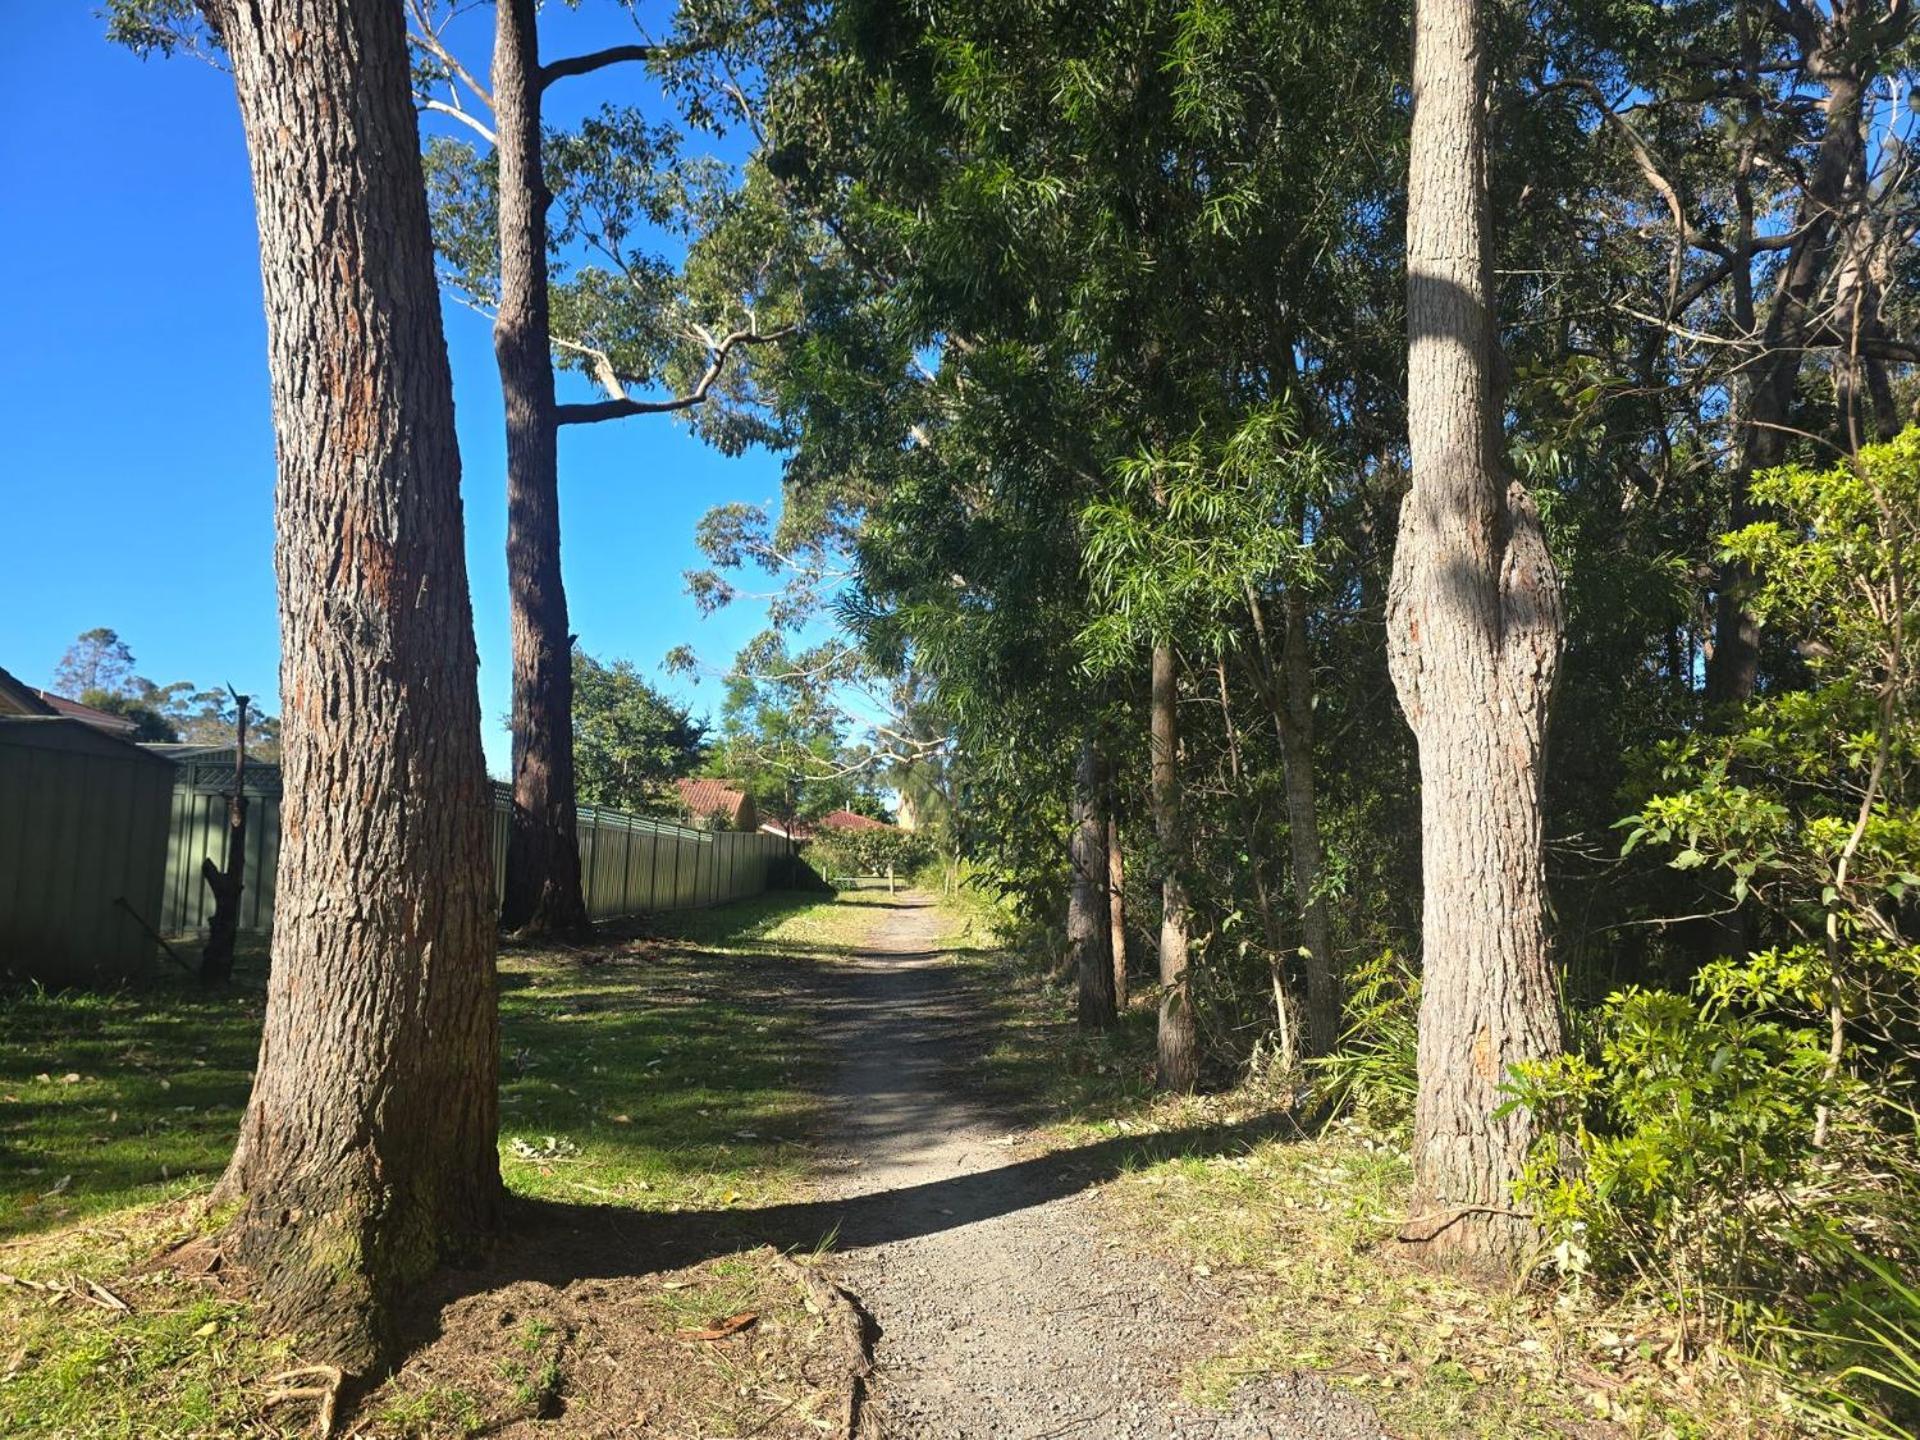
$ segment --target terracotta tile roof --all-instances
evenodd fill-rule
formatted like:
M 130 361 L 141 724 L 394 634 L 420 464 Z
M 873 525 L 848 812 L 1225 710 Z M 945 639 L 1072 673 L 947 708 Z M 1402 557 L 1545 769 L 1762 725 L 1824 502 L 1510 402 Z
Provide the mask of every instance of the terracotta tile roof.
M 723 780 L 706 778 L 685 778 L 676 781 L 675 785 L 682 804 L 695 818 L 704 818 L 717 814 L 724 815 L 729 824 L 737 824 L 747 795 Z
M 846 809 L 837 809 L 822 816 L 818 823 L 821 828 L 847 831 L 866 830 L 890 830 L 898 827 Z

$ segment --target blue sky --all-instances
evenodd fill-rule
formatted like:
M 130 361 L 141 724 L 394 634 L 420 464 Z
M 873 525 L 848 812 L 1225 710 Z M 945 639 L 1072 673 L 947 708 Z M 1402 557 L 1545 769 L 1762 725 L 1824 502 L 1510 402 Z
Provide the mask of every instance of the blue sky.
M 8 43 L 0 49 L 0 193 L 10 197 L 0 247 L 8 300 L 0 310 L 0 666 L 44 686 L 67 643 L 83 629 L 117 628 L 149 678 L 274 694 L 278 654 L 272 559 L 273 456 L 255 234 L 244 147 L 228 77 L 191 59 L 143 61 L 107 43 L 87 0 L 8 0 Z M 689 688 L 656 668 L 669 647 L 690 641 L 708 661 L 724 662 L 761 621 L 747 606 L 703 621 L 684 592 L 682 572 L 699 561 L 692 530 L 703 511 L 724 500 L 774 501 L 779 463 L 762 452 L 729 461 L 664 416 L 562 430 L 564 564 L 575 632 L 595 655 L 628 657 L 700 711 L 718 704 L 717 684 Z M 446 311 L 463 465 L 468 565 L 473 592 L 488 768 L 506 774 L 509 666 L 500 398 L 486 319 L 451 304 Z M 593 15 L 548 6 L 549 55 L 633 37 L 615 5 Z M 616 71 L 576 82 L 582 104 L 610 98 L 652 103 L 645 77 Z M 485 37 L 469 62 L 486 65 Z

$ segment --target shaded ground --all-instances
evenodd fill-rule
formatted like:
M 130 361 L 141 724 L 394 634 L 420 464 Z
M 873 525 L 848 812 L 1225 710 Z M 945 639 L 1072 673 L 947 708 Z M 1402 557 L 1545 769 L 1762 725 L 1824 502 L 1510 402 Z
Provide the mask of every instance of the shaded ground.
M 1103 1182 L 1176 1155 L 1234 1155 L 1275 1133 L 1261 1124 L 1195 1123 L 1050 1150 L 1022 1141 L 1010 1111 L 982 1100 L 973 1066 L 1008 1035 L 993 972 L 940 957 L 937 912 L 916 898 L 862 894 L 831 903 L 784 895 L 673 920 L 666 936 L 608 935 L 585 948 L 503 956 L 503 1169 L 513 1194 L 510 1235 L 483 1264 L 448 1271 L 418 1297 L 408 1362 L 370 1395 L 348 1398 L 338 1433 L 359 1436 L 807 1436 L 839 1433 L 849 1387 L 844 1340 L 767 1248 L 826 1257 L 878 1323 L 874 1415 L 890 1435 L 920 1440 L 1378 1435 L 1378 1428 L 1315 1381 L 1260 1382 L 1217 1411 L 1184 1403 L 1177 1392 L 1194 1362 L 1229 1348 L 1241 1308 L 1204 1277 L 1118 1246 L 1100 1226 Z M 239 1275 L 220 1267 L 150 1267 L 153 1251 L 206 1228 L 191 1196 L 154 1206 L 153 1198 L 205 1186 L 231 1134 L 258 1016 L 256 975 L 212 1001 L 168 986 L 111 996 L 21 997 L 0 1013 L 0 1169 L 13 1202 L 0 1282 L 0 1408 L 10 1433 L 68 1437 L 233 1437 L 313 1433 L 311 1404 L 270 1405 L 273 1375 L 301 1359 L 296 1345 L 259 1334 Z M 747 1312 L 754 1322 L 719 1341 L 697 1338 L 715 1320 Z M 81 1279 L 106 1281 L 125 1311 L 87 1299 Z
M 882 916 L 865 951 L 830 972 L 833 995 L 822 1035 L 843 1056 L 834 1088 L 839 1175 L 817 1210 L 837 1225 L 840 1273 L 879 1324 L 880 1397 L 890 1434 L 965 1440 L 1030 1440 L 1077 1435 L 1142 1437 L 1373 1436 L 1380 1433 L 1361 1408 L 1308 1379 L 1242 1390 L 1225 1413 L 1190 1406 L 1178 1398 L 1179 1377 L 1192 1362 L 1219 1348 L 1231 1323 L 1199 1277 L 1174 1274 L 1123 1251 L 1100 1232 L 1092 1186 L 1160 1154 L 1231 1149 L 1247 1137 L 1226 1126 L 1115 1140 L 1050 1154 L 1024 1152 L 1007 1116 L 969 1093 L 969 1065 L 993 1042 L 981 972 L 940 962 L 937 913 L 923 901 L 905 898 Z

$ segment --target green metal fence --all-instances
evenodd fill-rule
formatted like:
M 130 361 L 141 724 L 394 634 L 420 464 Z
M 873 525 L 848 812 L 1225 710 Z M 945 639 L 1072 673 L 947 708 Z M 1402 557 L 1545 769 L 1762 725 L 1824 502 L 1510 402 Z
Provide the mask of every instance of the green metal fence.
M 787 850 L 787 841 L 774 835 L 700 829 L 592 806 L 577 811 L 584 897 L 591 917 L 598 919 L 719 904 L 765 891 Z M 226 839 L 226 793 L 232 788 L 231 754 L 181 758 L 173 795 L 160 929 L 172 935 L 205 929 L 212 910 L 212 898 L 200 877 L 203 858 L 223 862 Z M 270 929 L 278 851 L 280 779 L 276 766 L 249 765 L 243 789 L 249 798 L 246 883 L 240 923 L 244 930 Z M 510 787 L 497 783 L 493 786 L 492 861 L 496 897 L 503 889 L 511 802 Z

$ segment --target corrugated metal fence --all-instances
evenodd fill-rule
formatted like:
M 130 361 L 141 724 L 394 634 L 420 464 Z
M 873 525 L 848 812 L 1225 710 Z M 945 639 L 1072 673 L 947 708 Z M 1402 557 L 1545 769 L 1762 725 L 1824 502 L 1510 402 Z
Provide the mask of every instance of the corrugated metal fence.
M 705 907 L 762 892 L 787 852 L 787 841 L 774 835 L 701 829 L 584 805 L 577 810 L 584 894 L 590 917 L 601 919 L 640 913 Z M 230 757 L 182 760 L 173 793 L 161 928 L 170 935 L 204 929 L 212 910 L 212 898 L 200 876 L 204 857 L 223 863 L 226 839 L 226 792 L 231 788 L 233 769 Z M 246 882 L 241 919 L 243 930 L 270 929 L 278 848 L 280 776 L 276 766 L 249 765 L 244 789 L 249 798 Z M 492 822 L 492 855 L 496 897 L 503 887 L 511 800 L 509 787 L 495 783 Z

